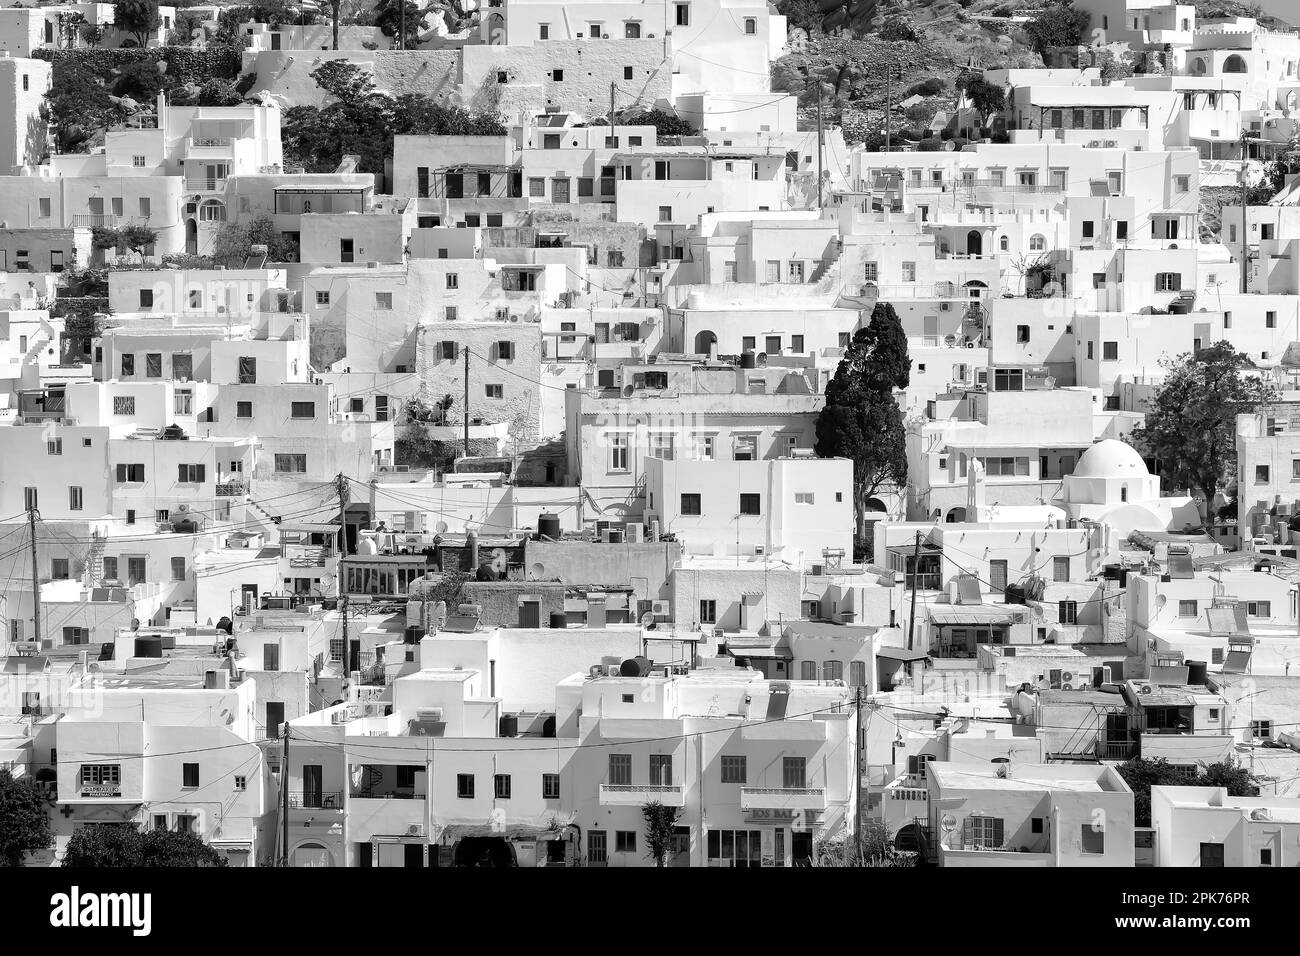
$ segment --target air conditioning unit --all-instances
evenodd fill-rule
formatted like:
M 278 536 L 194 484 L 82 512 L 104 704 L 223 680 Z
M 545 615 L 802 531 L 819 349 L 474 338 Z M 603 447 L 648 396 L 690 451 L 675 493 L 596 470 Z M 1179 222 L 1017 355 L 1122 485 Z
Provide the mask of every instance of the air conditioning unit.
M 617 664 L 609 664 L 605 666 L 605 676 L 612 677 L 617 677 L 621 676 L 621 665 Z
M 665 600 L 656 600 L 652 602 L 651 613 L 656 617 L 662 617 L 667 618 L 670 614 L 670 602 Z
M 443 722 L 443 708 L 418 708 L 416 711 L 416 719 L 420 721 L 439 722 Z
M 607 673 L 606 666 L 598 664 L 590 667 L 588 673 L 590 678 L 595 679 L 605 677 Z
M 424 825 L 419 823 L 415 824 L 411 824 L 408 828 L 407 833 L 410 836 L 423 836 L 424 832 Z
M 625 527 L 625 543 L 640 543 L 645 540 L 644 524 L 637 522 L 629 522 Z
M 755 545 L 754 548 L 754 553 L 757 555 L 763 555 L 765 552 L 765 546 L 761 545 Z

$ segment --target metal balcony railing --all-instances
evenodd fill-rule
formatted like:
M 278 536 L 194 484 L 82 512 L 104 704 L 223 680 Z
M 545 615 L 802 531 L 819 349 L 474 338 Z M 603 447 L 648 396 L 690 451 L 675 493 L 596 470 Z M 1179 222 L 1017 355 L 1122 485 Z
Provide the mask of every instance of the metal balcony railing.
M 343 809 L 343 795 L 341 791 L 330 791 L 300 790 L 298 791 L 290 791 L 288 795 L 288 801 L 290 809 Z

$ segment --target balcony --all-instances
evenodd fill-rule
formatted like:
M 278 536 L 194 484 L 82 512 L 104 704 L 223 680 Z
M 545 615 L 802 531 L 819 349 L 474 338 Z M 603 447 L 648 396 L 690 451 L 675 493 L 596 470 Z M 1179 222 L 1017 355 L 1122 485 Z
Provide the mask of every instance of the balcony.
M 229 498 L 240 497 L 246 494 L 248 490 L 246 483 L 242 481 L 228 481 L 226 482 L 218 482 L 215 487 L 216 489 L 215 493 L 218 498 Z
M 325 792 L 317 790 L 309 790 L 305 791 L 290 791 L 288 795 L 289 809 L 328 809 L 341 811 L 343 807 L 343 792 Z
M 330 550 L 324 547 L 306 548 L 286 546 L 289 556 L 290 568 L 312 568 L 325 567 Z
M 762 809 L 781 810 L 825 810 L 827 805 L 825 791 L 821 788 L 777 788 L 741 787 L 741 809 L 746 810 Z
M 117 226 L 121 217 L 110 214 L 74 214 L 72 218 L 72 227 L 77 228 L 83 228 L 106 227 L 113 228 Z
M 1105 760 L 1126 761 L 1138 756 L 1139 749 L 1137 741 L 1113 740 L 1105 740 L 1098 738 L 1096 745 L 1096 755 L 1099 760 Z
M 600 788 L 600 804 L 604 806 L 640 806 L 656 801 L 671 807 L 685 807 L 683 787 L 670 785 L 612 785 L 602 784 Z
M 200 177 L 185 177 L 185 191 L 190 192 L 224 192 L 226 188 L 226 178 Z

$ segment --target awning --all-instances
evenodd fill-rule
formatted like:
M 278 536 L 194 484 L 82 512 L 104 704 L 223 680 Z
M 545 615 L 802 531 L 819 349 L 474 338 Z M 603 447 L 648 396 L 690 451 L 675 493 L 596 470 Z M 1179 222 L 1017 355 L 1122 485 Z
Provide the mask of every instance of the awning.
M 550 826 L 521 824 L 498 826 L 491 824 L 453 824 L 442 827 L 438 835 L 437 844 L 450 845 L 461 839 L 476 837 L 500 837 L 508 840 L 523 841 L 559 839 L 567 839 L 569 834 L 568 824 L 559 824 L 558 829 Z
M 929 657 L 929 653 L 923 650 L 898 647 L 882 647 L 876 650 L 876 657 L 900 662 L 908 663 L 924 659 Z
M 732 657 L 741 658 L 751 658 L 778 659 L 792 662 L 793 656 L 788 646 L 781 641 L 770 644 L 759 644 L 743 646 L 737 646 L 731 642 L 727 643 L 727 651 Z
M 995 606 L 983 605 L 953 606 L 953 610 L 932 610 L 930 616 L 931 622 L 940 625 L 978 625 L 1007 624 L 1013 623 L 1015 618 L 1012 614 Z

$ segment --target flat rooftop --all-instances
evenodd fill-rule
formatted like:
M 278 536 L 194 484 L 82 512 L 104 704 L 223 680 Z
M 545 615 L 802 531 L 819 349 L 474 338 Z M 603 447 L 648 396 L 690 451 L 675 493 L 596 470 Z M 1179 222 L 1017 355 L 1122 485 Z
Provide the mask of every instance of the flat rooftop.
M 1092 766 L 1073 767 L 1062 765 L 1025 764 L 973 765 L 934 762 L 927 765 L 927 774 L 933 777 L 940 788 L 1015 791 L 1035 790 L 1046 792 L 1059 791 L 1082 792 L 1114 792 L 1115 788 L 1109 785 L 1109 775 L 1105 769 Z M 999 776 L 999 768 L 1006 768 L 1007 776 Z

